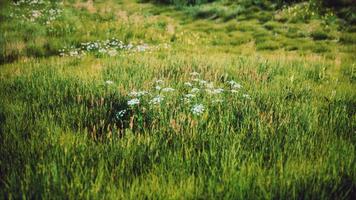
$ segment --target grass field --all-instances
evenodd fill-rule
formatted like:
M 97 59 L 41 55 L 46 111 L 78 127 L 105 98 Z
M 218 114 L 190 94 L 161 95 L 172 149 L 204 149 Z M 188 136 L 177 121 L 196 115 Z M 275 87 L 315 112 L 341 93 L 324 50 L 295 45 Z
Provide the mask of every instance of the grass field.
M 356 199 L 356 27 L 353 22 L 347 22 L 330 9 L 318 11 L 308 2 L 278 6 L 272 3 L 258 4 L 240 0 L 225 0 L 191 6 L 179 6 L 129 0 L 61 1 L 22 0 L 18 1 L 0 1 L 0 199 Z

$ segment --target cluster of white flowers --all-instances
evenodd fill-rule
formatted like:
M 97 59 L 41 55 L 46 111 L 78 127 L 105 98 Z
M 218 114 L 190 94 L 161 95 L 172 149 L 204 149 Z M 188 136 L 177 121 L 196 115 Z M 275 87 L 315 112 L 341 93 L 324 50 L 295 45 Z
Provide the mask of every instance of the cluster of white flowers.
M 164 97 L 165 96 L 158 95 L 157 96 L 153 98 L 150 102 L 150 104 L 156 105 L 161 103 L 163 101 Z
M 204 112 L 205 108 L 202 104 L 196 104 L 192 106 L 191 110 L 194 115 L 200 115 Z
M 206 89 L 206 92 L 209 94 L 220 94 L 224 92 L 225 90 L 221 88 L 216 88 L 218 89 Z
M 195 99 L 196 95 L 194 94 L 189 94 L 191 93 L 184 95 L 183 100 L 184 102 L 189 103 L 193 100 L 194 97 Z
M 192 83 L 188 82 L 185 82 L 184 85 L 190 87 L 192 87 Z
M 150 94 L 146 91 L 137 91 L 133 90 L 133 91 L 129 93 L 129 96 L 135 97 L 139 97 L 143 96 L 147 94 Z
M 195 87 L 191 89 L 191 93 L 197 93 L 201 90 L 199 88 L 195 88 Z
M 166 87 L 168 88 L 164 88 L 163 87 L 162 92 L 171 92 L 175 91 L 175 89 L 170 87 Z
M 248 94 L 244 94 L 241 96 L 247 99 L 251 99 L 251 98 Z
M 133 98 L 135 99 L 132 99 L 127 102 L 128 106 L 132 106 L 137 105 L 141 102 L 140 101 L 138 98 Z
M 141 52 L 151 52 L 154 50 L 161 49 L 162 45 L 151 46 L 147 44 L 141 44 L 135 45 L 131 43 L 126 44 L 122 41 L 115 38 L 110 38 L 112 39 L 101 41 L 94 41 L 82 43 L 77 47 L 73 46 L 69 47 L 66 47 L 60 50 L 60 55 L 63 56 L 73 56 L 69 53 L 73 51 L 78 52 L 79 55 L 85 55 L 87 51 L 88 52 L 91 52 L 98 53 L 101 55 L 116 56 L 121 51 L 130 53 Z
M 52 1 L 54 2 L 39 0 L 21 0 L 13 2 L 13 7 L 11 7 L 10 17 L 15 18 L 29 22 L 39 22 L 45 24 L 43 25 L 47 25 L 51 24 L 51 22 L 55 20 L 61 15 L 62 11 L 61 7 L 63 3 L 62 1 Z
M 177 99 L 178 96 L 183 102 L 182 106 L 188 107 L 190 112 L 195 116 L 199 116 L 203 114 L 209 106 L 223 105 L 229 98 L 225 98 L 232 95 L 234 99 L 239 98 L 248 100 L 252 98 L 247 94 L 243 92 L 242 85 L 233 80 L 227 81 L 224 85 L 224 83 L 213 82 L 197 78 L 200 74 L 196 72 L 191 73 L 192 79 L 184 82 L 182 88 L 175 88 L 165 85 L 165 81 L 159 79 L 154 82 L 151 90 L 147 91 L 143 90 L 132 90 L 128 95 L 133 99 L 127 100 L 127 105 L 132 108 L 136 105 L 138 105 L 138 109 L 142 108 L 146 109 L 153 108 L 157 108 L 157 106 L 168 105 L 172 99 Z M 112 81 L 106 81 L 107 84 L 112 84 Z
M 122 119 L 127 112 L 127 111 L 125 108 L 124 110 L 120 110 L 120 111 L 116 113 L 116 118 L 118 119 Z
M 241 89 L 242 87 L 240 84 L 232 80 L 227 82 L 230 84 L 231 88 L 236 89 Z
M 114 84 L 114 82 L 110 80 L 108 80 L 104 82 L 109 85 Z
M 21 0 L 13 2 L 13 5 L 17 6 L 26 5 L 40 5 L 46 3 L 42 0 Z

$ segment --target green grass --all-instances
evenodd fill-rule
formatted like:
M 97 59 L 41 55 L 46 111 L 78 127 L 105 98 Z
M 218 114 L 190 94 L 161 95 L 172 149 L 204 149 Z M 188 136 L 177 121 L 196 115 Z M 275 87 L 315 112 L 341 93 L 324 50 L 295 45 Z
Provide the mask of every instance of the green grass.
M 245 7 L 258 12 L 253 15 L 233 11 L 238 5 L 230 2 L 233 8 L 220 15 L 197 18 L 186 13 L 196 12 L 207 7 L 218 10 L 230 7 L 224 2 L 180 8 L 125 1 L 73 1 L 52 5 L 62 10 L 61 14 L 48 25 L 42 23 L 46 16 L 31 22 L 9 16 L 14 6 L 8 3 L 1 15 L 7 21 L 1 21 L 0 54 L 0 197 L 6 199 L 18 198 L 123 199 L 354 199 L 356 192 L 355 128 L 356 122 L 356 103 L 355 80 L 356 75 L 354 31 L 342 32 L 338 23 L 326 26 L 325 18 L 316 16 L 282 23 L 273 17 L 281 12 L 261 6 Z M 79 56 L 59 56 L 61 48 L 84 48 L 81 43 L 108 40 L 114 37 L 126 44 L 132 43 L 134 49 L 144 42 L 153 50 L 140 52 L 121 49 L 113 57 L 96 49 Z M 129 106 L 127 102 L 135 97 L 129 95 L 133 91 L 148 91 L 150 95 L 141 96 L 139 105 Z M 156 89 L 156 80 L 163 80 L 162 88 L 173 87 L 175 91 L 167 92 Z M 197 103 L 205 106 L 202 114 L 195 114 L 192 110 Z M 186 94 L 192 94 L 192 87 L 200 89 L 190 101 L 184 100 Z M 157 106 L 149 102 L 159 94 L 165 97 Z M 209 84 L 203 84 L 202 79 L 213 84 L 214 89 L 223 88 L 223 92 L 216 94 Z M 232 89 L 231 79 L 242 85 Z M 126 114 L 118 115 L 121 110 L 126 110 Z M 199 76 L 192 76 L 191 72 L 198 72 Z M 193 83 L 193 87 L 186 86 L 186 82 Z M 17 12 L 29 12 L 25 9 Z

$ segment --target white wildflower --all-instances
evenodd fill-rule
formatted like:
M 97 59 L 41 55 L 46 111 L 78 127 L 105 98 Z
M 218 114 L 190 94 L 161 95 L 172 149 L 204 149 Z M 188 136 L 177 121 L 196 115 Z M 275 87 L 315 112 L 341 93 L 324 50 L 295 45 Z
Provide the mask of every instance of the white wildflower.
M 207 84 L 207 81 L 203 80 L 200 80 L 199 83 L 200 85 L 204 85 Z
M 149 93 L 146 91 L 135 91 L 135 90 L 131 92 L 130 91 L 129 96 L 136 97 L 140 97 L 145 95 Z
M 237 84 L 232 85 L 232 87 L 237 89 L 241 89 L 243 87 L 241 85 L 237 83 Z
M 78 56 L 79 56 L 79 52 L 77 50 L 73 50 L 69 52 L 69 54 L 71 57 Z
M 126 114 L 127 110 L 125 109 L 120 111 L 116 114 L 116 118 L 119 119 L 121 118 Z
M 197 72 L 193 72 L 189 74 L 192 76 L 197 76 L 201 75 Z
M 138 52 L 143 52 L 149 49 L 149 46 L 146 44 L 142 44 L 144 45 L 139 45 L 136 47 Z
M 225 89 L 219 88 L 213 90 L 213 94 L 219 94 L 225 91 L 223 90 Z
M 185 86 L 192 87 L 192 84 L 189 82 L 185 82 L 184 84 Z
M 227 82 L 231 85 L 234 85 L 238 83 L 233 80 L 230 81 Z
M 140 102 L 140 100 L 136 98 L 130 100 L 126 103 L 130 106 L 138 105 Z
M 154 81 L 157 83 L 155 84 L 163 84 L 164 82 L 164 81 L 159 79 L 159 80 Z
M 109 85 L 110 85 L 114 83 L 113 81 L 109 80 L 105 81 L 105 83 Z
M 191 108 L 191 112 L 195 115 L 201 115 L 204 111 L 205 109 L 203 105 L 201 104 L 196 104 Z
M 115 49 L 111 49 L 107 51 L 108 55 L 111 56 L 116 56 L 117 55 L 117 51 Z
M 238 83 L 232 80 L 230 81 L 228 81 L 228 82 L 232 88 L 239 89 L 243 87 Z
M 200 91 L 200 89 L 198 88 L 194 88 L 190 91 L 193 93 L 196 93 Z
M 33 10 L 31 14 L 34 19 L 35 19 L 41 16 L 43 14 L 41 12 L 37 10 Z
M 130 49 L 134 47 L 133 46 L 131 43 L 127 45 L 126 48 L 126 49 Z
M 163 101 L 164 97 L 159 95 L 157 95 L 157 96 L 153 98 L 150 102 L 150 104 L 156 105 L 162 102 L 160 101 Z
M 251 98 L 248 94 L 244 94 L 241 96 L 247 99 L 251 99 Z
M 165 92 L 171 92 L 175 90 L 175 89 L 168 87 L 167 88 L 163 88 L 162 91 Z
M 107 53 L 107 50 L 103 48 L 100 48 L 99 50 L 99 54 L 100 53 L 104 54 Z
M 187 94 L 183 96 L 187 98 L 192 98 L 196 96 L 193 94 Z

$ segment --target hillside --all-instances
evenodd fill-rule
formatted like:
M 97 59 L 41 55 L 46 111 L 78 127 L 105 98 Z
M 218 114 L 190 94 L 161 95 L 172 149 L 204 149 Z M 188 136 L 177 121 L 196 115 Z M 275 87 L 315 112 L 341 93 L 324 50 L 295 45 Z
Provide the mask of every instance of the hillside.
M 356 28 L 352 6 L 346 1 L 340 5 L 318 4 L 313 1 L 302 1 L 287 3 L 283 1 L 230 0 L 208 1 L 187 1 L 75 0 L 56 1 L 38 0 L 1 1 L 0 6 L 0 198 L 61 199 L 354 199 L 356 195 L 356 164 L 355 160 L 356 130 Z

